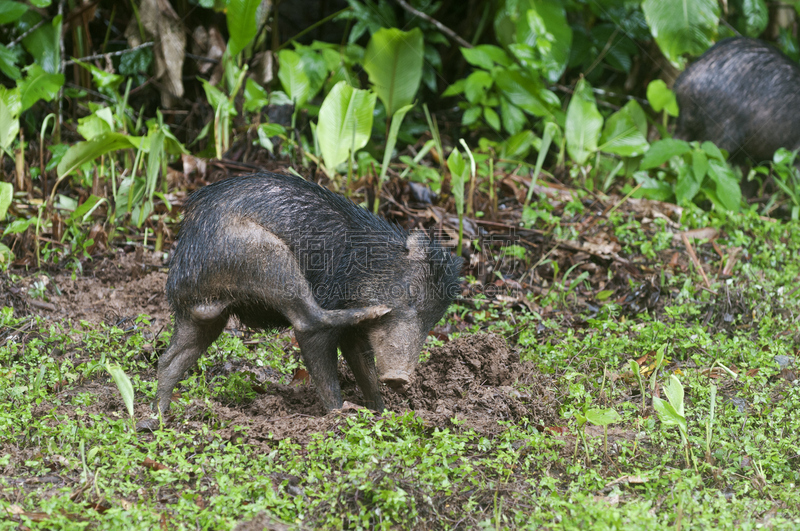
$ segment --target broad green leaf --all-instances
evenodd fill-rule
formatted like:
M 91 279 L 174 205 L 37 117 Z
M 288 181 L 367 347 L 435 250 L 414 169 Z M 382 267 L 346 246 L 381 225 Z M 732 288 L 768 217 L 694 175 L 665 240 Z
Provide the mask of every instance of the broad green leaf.
M 492 45 L 479 45 L 472 48 L 461 48 L 462 54 L 467 62 L 472 65 L 487 70 L 491 70 L 497 64 L 507 67 L 514 63 L 511 59 L 500 47 Z
M 45 24 L 40 27 L 24 38 L 22 42 L 25 48 L 34 58 L 37 64 L 46 72 L 51 74 L 55 74 L 59 72 L 61 59 L 60 54 L 60 39 L 62 28 L 62 17 L 59 15 L 53 18 L 52 24 Z
M 369 91 L 354 88 L 342 81 L 335 85 L 331 92 L 327 95 L 320 108 L 317 132 L 321 152 L 327 168 L 334 172 L 336 167 L 347 159 L 350 152 L 356 152 L 364 146 L 370 138 L 372 126 L 376 95 Z
M 389 133 L 384 151 L 380 175 L 380 180 L 382 183 L 385 179 L 391 157 L 393 153 L 400 127 L 405 116 L 413 107 L 413 104 L 409 104 L 399 109 L 392 118 Z
M 462 93 L 465 91 L 466 83 L 466 78 L 461 78 L 452 84 L 442 93 L 442 97 L 449 97 L 457 95 Z
M 482 106 L 475 106 L 466 110 L 462 118 L 462 125 L 466 126 L 476 122 L 481 115 L 482 111 Z
M 765 0 L 741 0 L 741 10 L 743 17 L 744 33 L 748 36 L 753 37 L 757 37 L 761 35 L 767 27 L 769 20 L 769 11 Z
M 1 44 L 0 45 L 0 71 L 8 77 L 14 80 L 20 79 L 21 73 L 19 69 L 16 65 L 17 58 L 12 50 Z
M 122 149 L 133 148 L 135 147 L 131 137 L 118 133 L 113 132 L 101 134 L 95 137 L 91 140 L 75 144 L 69 148 L 59 164 L 57 168 L 58 177 L 61 178 L 75 170 L 85 163 L 91 161 L 108 152 Z
M 708 169 L 708 159 L 705 152 L 702 150 L 694 149 L 692 152 L 692 168 L 695 180 L 701 183 L 706 174 Z
M 728 165 L 716 160 L 710 160 L 708 163 L 708 174 L 711 179 L 716 185 L 716 195 L 719 201 L 725 209 L 735 212 L 739 211 L 741 204 L 741 189 L 739 183 L 734 176 Z
M 641 185 L 640 191 L 636 197 L 644 197 L 655 200 L 666 201 L 673 197 L 673 188 L 667 183 L 658 179 L 650 177 L 646 171 L 638 171 L 633 174 L 634 179 Z
M 503 126 L 510 135 L 515 135 L 521 131 L 527 123 L 527 120 L 522 110 L 508 101 L 504 96 L 500 96 L 500 114 Z
M 487 106 L 483 108 L 483 112 L 486 122 L 490 127 L 496 131 L 500 131 L 500 118 L 494 109 Z
M 657 79 L 649 83 L 647 89 L 647 99 L 654 111 L 659 112 L 666 110 L 667 114 L 674 117 L 678 116 L 678 107 L 676 97 L 673 91 L 669 89 L 663 80 Z
M 112 111 L 109 107 L 104 107 L 92 114 L 78 120 L 77 130 L 86 140 L 90 140 L 96 136 L 103 133 L 114 131 L 114 123 Z
M 261 0 L 228 0 L 226 14 L 227 25 L 230 37 L 228 44 L 228 50 L 232 57 L 236 57 L 255 37 L 257 32 L 257 21 L 256 12 Z
M 622 418 L 615 410 L 610 408 L 606 409 L 595 408 L 586 411 L 585 415 L 588 422 L 598 426 L 606 426 L 620 421 Z
M 495 77 L 495 82 L 498 88 L 502 91 L 504 96 L 513 104 L 529 114 L 540 117 L 548 116 L 552 113 L 554 101 L 548 96 L 549 91 L 543 87 L 541 81 L 535 79 L 516 70 L 500 70 Z M 556 97 L 555 101 L 556 105 L 561 105 Z
M 716 145 L 709 141 L 704 141 L 701 145 L 701 149 L 707 154 L 709 158 L 723 162 L 727 159 L 726 158 L 720 149 Z
M 669 381 L 664 387 L 665 395 L 676 412 L 682 417 L 684 416 L 684 392 L 683 387 L 676 375 L 672 374 L 670 377 Z
M 18 234 L 26 231 L 31 225 L 36 223 L 37 219 L 36 216 L 28 219 L 16 219 L 7 225 L 3 233 L 3 237 L 9 234 Z
M 367 46 L 363 65 L 378 96 L 384 104 L 387 116 L 393 116 L 398 109 L 411 103 L 418 89 L 422 75 L 424 44 L 422 33 L 418 27 L 408 32 L 393 28 L 382 28 L 373 34 Z
M 681 431 L 685 431 L 687 428 L 685 417 L 676 411 L 676 409 L 668 402 L 657 397 L 653 397 L 653 406 L 663 424 L 667 425 L 678 426 Z
M 683 54 L 699 55 L 710 47 L 717 32 L 717 26 L 720 15 L 719 6 L 717 0 L 683 0 L 679 2 L 673 2 L 662 0 L 643 0 L 642 9 L 651 32 L 662 52 L 677 68 L 682 68 L 684 64 Z
M 640 169 L 645 170 L 660 166 L 674 156 L 682 155 L 691 151 L 691 147 L 688 142 L 682 140 L 672 139 L 663 139 L 652 144 L 641 161 Z
M 0 25 L 8 24 L 17 20 L 28 11 L 28 6 L 23 3 L 10 0 L 0 0 Z
M 9 147 L 19 132 L 19 121 L 18 117 L 14 115 L 4 99 L 0 97 L 0 149 L 5 149 Z
M 252 78 L 248 78 L 245 84 L 244 95 L 244 110 L 247 112 L 257 112 L 269 104 L 269 96 L 265 89 Z
M 595 296 L 596 299 L 601 301 L 603 300 L 607 300 L 614 292 L 611 290 L 605 290 L 598 292 Z M 633 361 L 634 365 L 637 362 Z M 638 364 L 636 364 L 637 369 L 638 368 Z
M 295 105 L 296 109 L 303 106 L 307 101 L 310 96 L 310 81 L 303 67 L 303 62 L 301 57 L 298 53 L 291 50 L 282 50 L 278 52 L 278 58 L 279 66 L 278 77 L 284 90 Z
M 133 418 L 134 412 L 134 391 L 131 381 L 122 368 L 117 365 L 112 366 L 107 361 L 106 365 L 106 369 L 114 380 L 120 392 L 121 396 L 131 418 Z
M 26 69 L 26 76 L 17 82 L 19 88 L 22 108 L 23 112 L 32 106 L 40 99 L 47 101 L 53 100 L 57 95 L 64 82 L 64 76 L 61 74 L 52 74 L 47 72 L 35 62 Z
M 464 94 L 468 101 L 472 103 L 478 103 L 482 101 L 485 96 L 487 91 L 493 85 L 493 80 L 491 76 L 488 72 L 479 70 L 475 71 L 467 77 L 464 87 Z
M 591 154 L 598 150 L 598 142 L 603 124 L 603 118 L 597 108 L 591 86 L 585 79 L 581 79 L 577 85 L 568 107 L 565 126 L 565 134 L 567 150 L 573 161 L 579 165 L 585 164 Z
M 13 185 L 9 183 L 4 182 L 0 182 L 0 221 L 4 220 L 8 209 L 12 202 L 13 196 Z
M 512 51 L 517 58 L 535 66 L 552 83 L 557 81 L 563 73 L 568 61 L 572 44 L 572 30 L 567 20 L 563 3 L 557 0 L 509 0 L 500 4 L 496 12 L 494 24 L 497 37 L 503 46 Z
M 51 5 L 52 1 L 50 0 L 30 0 L 31 4 L 38 8 L 45 8 Z
M 637 102 L 631 100 L 628 104 L 607 119 L 600 140 L 599 150 L 625 157 L 639 156 L 646 151 L 649 145 L 644 134 L 640 129 L 633 117 L 630 104 L 634 104 L 637 109 L 642 111 Z
M 73 61 L 86 69 L 91 73 L 93 81 L 100 91 L 105 94 L 114 97 L 125 78 L 121 75 L 115 74 L 101 69 L 89 63 L 87 63 L 77 60 Z
M 237 114 L 235 106 L 219 88 L 213 85 L 208 81 L 202 78 L 198 78 L 201 82 L 205 91 L 207 100 L 214 110 L 221 108 L 225 112 L 233 116 Z
M 692 167 L 681 161 L 678 170 L 677 180 L 675 188 L 675 193 L 677 204 L 684 204 L 690 202 L 700 190 L 703 180 L 697 179 Z

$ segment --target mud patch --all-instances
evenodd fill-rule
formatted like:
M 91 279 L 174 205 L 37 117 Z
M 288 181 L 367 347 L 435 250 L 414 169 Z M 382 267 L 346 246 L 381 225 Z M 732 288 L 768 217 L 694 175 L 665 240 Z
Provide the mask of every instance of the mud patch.
M 558 419 L 557 385 L 554 376 L 538 373 L 532 363 L 520 363 L 518 354 L 508 346 L 502 337 L 491 334 L 479 334 L 460 338 L 442 347 L 433 349 L 429 360 L 418 367 L 413 384 L 401 395 L 384 386 L 383 394 L 387 410 L 401 413 L 412 410 L 430 426 L 452 427 L 454 419 L 475 430 L 487 434 L 502 431 L 498 421 L 520 421 L 523 417 L 538 425 L 553 425 Z M 310 441 L 314 434 L 333 430 L 363 404 L 363 398 L 349 369 L 343 363 L 338 367 L 346 408 L 326 414 L 313 385 L 289 385 L 269 384 L 264 387 L 266 393 L 247 405 L 236 407 L 214 406 L 213 412 L 200 403 L 186 413 L 190 429 L 214 418 L 225 426 L 219 433 L 225 439 L 238 440 L 259 446 L 275 444 L 278 440 L 289 437 L 302 444 Z

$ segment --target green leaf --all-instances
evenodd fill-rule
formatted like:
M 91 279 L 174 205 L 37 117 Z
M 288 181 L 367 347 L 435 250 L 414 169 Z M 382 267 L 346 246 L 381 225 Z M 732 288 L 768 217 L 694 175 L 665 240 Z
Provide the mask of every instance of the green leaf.
M 4 220 L 6 216 L 8 209 L 12 202 L 13 196 L 13 185 L 9 183 L 4 182 L 0 182 L 0 221 Z
M 604 409 L 595 408 L 586 411 L 585 415 L 588 422 L 598 426 L 606 426 L 620 421 L 623 418 L 612 408 Z
M 600 140 L 599 150 L 625 157 L 639 156 L 647 150 L 649 146 L 644 133 L 640 129 L 641 125 L 634 119 L 634 114 L 638 114 L 638 110 L 644 112 L 636 101 L 632 100 L 622 108 L 607 119 Z
M 7 104 L 4 98 L 0 98 L 0 150 L 8 148 L 16 137 L 19 131 L 19 118 L 13 114 L 10 107 Z
M 462 55 L 469 64 L 486 70 L 490 70 L 497 64 L 507 67 L 514 63 L 508 56 L 505 51 L 498 47 L 493 45 L 479 45 L 472 48 L 461 48 Z
M 659 112 L 666 110 L 667 114 L 676 118 L 679 112 L 676 97 L 673 91 L 669 89 L 663 80 L 657 79 L 649 83 L 647 89 L 647 99 L 654 111 Z
M 120 75 L 105 71 L 89 63 L 86 63 L 78 60 L 74 60 L 75 63 L 80 65 L 91 73 L 94 84 L 95 83 L 102 93 L 114 97 L 116 93 L 125 78 Z
M 78 120 L 77 130 L 86 140 L 90 140 L 100 134 L 113 131 L 114 127 L 113 115 L 110 108 L 104 107 L 92 114 Z
M 112 366 L 107 361 L 106 365 L 106 369 L 114 380 L 120 392 L 121 396 L 131 418 L 133 418 L 134 412 L 134 391 L 131 381 L 122 368 L 117 365 Z
M 320 147 L 326 167 L 333 172 L 336 167 L 347 159 L 350 152 L 355 152 L 363 147 L 370 138 L 372 126 L 376 95 L 369 91 L 354 88 L 342 81 L 335 85 L 323 102 L 320 108 L 317 131 Z
M 244 110 L 247 112 L 253 112 L 260 111 L 261 109 L 269 104 L 269 96 L 265 89 L 261 85 L 251 78 L 248 78 L 245 84 L 244 95 Z
M 598 141 L 603 125 L 603 118 L 597 108 L 591 85 L 584 79 L 580 79 L 568 107 L 565 125 L 565 134 L 567 150 L 573 161 L 579 165 L 585 164 L 591 154 L 598 150 Z
M 207 80 L 200 78 L 198 78 L 202 83 L 206 96 L 208 102 L 215 111 L 220 107 L 224 113 L 225 112 L 233 116 L 237 115 L 235 106 L 223 92 L 217 87 L 213 85 Z
M 663 139 L 652 144 L 641 161 L 640 169 L 645 170 L 660 166 L 674 156 L 682 155 L 691 151 L 691 147 L 688 142 L 682 140 L 672 139 Z
M 717 32 L 717 27 L 720 14 L 717 0 L 683 0 L 677 3 L 661 0 L 644 0 L 642 7 L 647 23 L 656 42 L 666 57 L 678 68 L 682 68 L 684 63 L 683 54 L 700 55 L 710 46 Z
M 16 66 L 17 58 L 13 51 L 0 43 L 0 71 L 8 77 L 16 81 L 21 75 L 20 69 Z
M 555 98 L 556 105 L 551 97 L 552 93 L 544 88 L 540 80 L 535 79 L 517 70 L 500 70 L 494 80 L 497 86 L 511 103 L 533 116 L 542 117 L 550 115 L 560 102 Z
M 91 161 L 108 152 L 122 149 L 133 148 L 137 146 L 131 140 L 138 137 L 131 137 L 118 133 L 112 132 L 98 135 L 91 140 L 84 142 L 80 142 L 70 147 L 58 165 L 57 170 L 58 177 L 61 178 L 69 174 L 87 162 Z
M 744 32 L 747 36 L 756 37 L 760 36 L 765 30 L 769 21 L 769 11 L 765 0 L 741 0 L 741 11 L 743 16 L 744 28 Z
M 389 133 L 384 151 L 379 181 L 383 182 L 385 179 L 391 157 L 393 153 L 400 127 L 404 118 L 408 111 L 412 109 L 414 105 L 410 104 L 399 109 L 392 118 Z
M 708 164 L 708 174 L 711 179 L 716 185 L 715 189 L 717 198 L 724 208 L 730 211 L 738 212 L 741 205 L 741 187 L 727 164 L 714 160 L 710 160 Z
M 231 57 L 235 57 L 255 38 L 257 31 L 257 21 L 256 12 L 260 4 L 260 0 L 228 0 L 226 14 L 227 25 L 230 37 L 228 43 L 228 47 Z
M 465 183 L 468 179 L 469 171 L 469 166 L 458 149 L 453 149 L 447 160 L 447 165 L 451 175 L 451 189 L 456 205 L 457 214 L 460 216 L 464 213 L 464 201 Z
M 682 161 L 679 166 L 677 180 L 675 188 L 675 193 L 677 204 L 684 204 L 690 202 L 700 190 L 703 180 L 697 179 L 691 167 Z
M 701 183 L 706 174 L 708 169 L 708 159 L 705 152 L 702 150 L 694 149 L 692 152 L 692 168 L 695 180 Z
M 424 45 L 423 34 L 418 27 L 409 32 L 405 32 L 396 28 L 382 28 L 373 34 L 367 46 L 363 65 L 378 96 L 384 104 L 387 116 L 393 116 L 398 109 L 411 103 L 418 89 L 422 75 Z
M 496 131 L 499 131 L 501 126 L 499 117 L 495 110 L 487 106 L 483 108 L 484 118 L 489 126 Z
M 709 158 L 723 162 L 727 159 L 726 158 L 720 149 L 716 145 L 709 141 L 704 141 L 701 145 L 701 149 L 707 154 Z
M 482 101 L 488 90 L 492 86 L 493 82 L 491 75 L 487 72 L 478 70 L 469 75 L 466 79 L 464 87 L 464 94 L 468 101 L 472 103 L 478 103 Z
M 46 72 L 53 74 L 59 73 L 60 67 L 60 40 L 62 28 L 62 17 L 59 15 L 53 18 L 52 24 L 45 24 L 40 27 L 24 38 L 22 42 L 24 47 L 34 58 L 37 64 Z
M 64 76 L 61 74 L 54 74 L 48 73 L 37 64 L 35 63 L 27 67 L 25 77 L 17 82 L 19 88 L 21 100 L 21 111 L 23 112 L 32 106 L 40 99 L 47 101 L 53 100 L 57 95 L 64 82 Z
M 520 132 L 524 128 L 527 123 L 527 119 L 521 109 L 508 101 L 505 97 L 501 96 L 500 99 L 500 115 L 502 120 L 503 126 L 508 133 L 513 136 Z
M 294 103 L 296 109 L 302 107 L 307 101 L 310 96 L 310 81 L 303 67 L 303 62 L 301 56 L 297 53 L 291 50 L 282 50 L 278 52 L 278 58 L 279 66 L 278 77 L 285 92 Z
M 634 178 L 641 187 L 640 191 L 642 196 L 652 200 L 667 201 L 673 197 L 673 188 L 670 184 L 658 179 L 650 177 L 646 171 L 638 171 L 633 174 Z
M 653 406 L 658 415 L 659 418 L 663 424 L 670 426 L 678 426 L 683 432 L 687 427 L 685 418 L 677 412 L 675 408 L 668 402 L 657 397 L 653 397 Z
M 28 219 L 16 219 L 9 224 L 8 224 L 3 233 L 3 237 L 9 234 L 17 234 L 25 232 L 31 225 L 36 223 L 37 219 L 36 216 Z
M 684 392 L 683 387 L 676 375 L 672 374 L 667 385 L 664 386 L 664 392 L 675 411 L 682 417 L 684 416 Z
M 0 25 L 8 24 L 17 20 L 28 11 L 28 6 L 22 3 L 10 0 L 0 0 Z
M 500 4 L 496 12 L 494 24 L 497 38 L 505 48 L 511 50 L 518 59 L 535 67 L 542 72 L 549 82 L 554 83 L 561 77 L 567 64 L 572 46 L 572 30 L 567 20 L 563 3 L 558 0 L 509 0 Z
M 600 301 L 605 300 L 607 300 L 612 294 L 613 296 L 613 291 L 611 290 L 604 290 L 599 292 L 595 295 L 595 299 Z M 638 363 L 637 366 L 638 368 Z
M 482 111 L 482 107 L 478 106 L 470 108 L 466 110 L 462 118 L 462 125 L 466 126 L 476 122 L 481 115 Z
M 462 93 L 465 91 L 466 83 L 466 78 L 461 78 L 452 84 L 442 93 L 442 97 L 449 97 L 457 95 Z

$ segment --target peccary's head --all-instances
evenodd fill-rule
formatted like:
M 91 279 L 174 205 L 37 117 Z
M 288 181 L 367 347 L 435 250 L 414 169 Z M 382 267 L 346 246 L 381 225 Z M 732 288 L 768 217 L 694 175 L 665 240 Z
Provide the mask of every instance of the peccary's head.
M 390 275 L 392 282 L 383 286 L 383 294 L 381 303 L 391 307 L 392 311 L 368 328 L 368 336 L 375 355 L 376 367 L 380 381 L 396 389 L 404 388 L 409 382 L 419 360 L 419 355 L 429 331 L 442 317 L 458 292 L 462 258 L 454 256 L 437 245 L 430 242 L 423 232 L 415 231 L 408 236 L 400 257 L 394 267 L 398 274 Z

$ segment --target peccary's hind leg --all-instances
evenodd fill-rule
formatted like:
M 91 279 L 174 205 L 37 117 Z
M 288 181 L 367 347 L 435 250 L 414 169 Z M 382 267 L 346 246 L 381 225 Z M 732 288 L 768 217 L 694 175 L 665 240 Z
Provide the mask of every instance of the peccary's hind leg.
M 312 381 L 315 385 L 318 395 L 326 410 L 342 408 L 342 401 L 340 385 L 337 370 L 338 352 L 337 348 L 338 338 L 338 331 L 334 329 L 310 332 L 304 332 L 296 329 L 295 336 L 300 347 L 304 362 L 309 371 Z
M 357 383 L 365 398 L 365 404 L 369 409 L 379 412 L 383 412 L 384 406 L 380 390 L 373 352 L 367 339 L 351 332 L 344 334 L 340 341 L 340 345 L 343 355 L 354 375 Z
M 168 411 L 173 389 L 186 371 L 193 366 L 198 359 L 217 338 L 224 329 L 228 316 L 224 311 L 224 305 L 217 305 L 213 304 L 196 305 L 189 311 L 189 315 L 176 315 L 172 337 L 169 347 L 159 359 L 157 371 L 158 382 L 156 398 L 159 412 L 163 415 Z

